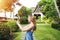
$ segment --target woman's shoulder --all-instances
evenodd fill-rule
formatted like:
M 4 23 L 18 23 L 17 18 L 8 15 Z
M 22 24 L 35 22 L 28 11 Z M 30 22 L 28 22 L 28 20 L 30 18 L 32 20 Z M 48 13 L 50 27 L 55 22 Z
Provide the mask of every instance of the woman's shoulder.
M 29 24 L 26 26 L 32 26 L 33 27 L 37 25 L 35 24 Z
M 26 26 L 34 26 L 34 24 L 29 24 Z

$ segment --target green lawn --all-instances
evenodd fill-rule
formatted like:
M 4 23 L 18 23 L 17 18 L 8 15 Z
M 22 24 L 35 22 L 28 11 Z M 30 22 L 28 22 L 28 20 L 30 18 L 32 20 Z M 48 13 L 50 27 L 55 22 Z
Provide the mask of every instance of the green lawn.
M 13 39 L 14 38 L 13 40 L 21 40 L 21 32 L 15 32 L 13 33 L 14 35 Z
M 21 33 L 22 33 L 20 29 L 19 28 L 18 32 L 14 32 L 13 35 L 13 40 L 21 40 L 21 36 L 22 38 Z M 22 25 L 23 27 L 27 24 L 24 25 L 25 24 Z
M 37 25 L 37 30 L 34 32 L 36 40 L 60 40 L 60 32 L 57 30 L 52 28 L 51 25 L 46 25 L 48 24 L 44 25 L 46 24 L 42 25 Z

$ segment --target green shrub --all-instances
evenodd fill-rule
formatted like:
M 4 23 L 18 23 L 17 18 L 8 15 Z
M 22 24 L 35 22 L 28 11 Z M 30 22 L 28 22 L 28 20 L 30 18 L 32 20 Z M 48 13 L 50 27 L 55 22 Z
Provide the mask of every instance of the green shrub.
M 0 23 L 0 40 L 9 40 L 10 36 L 10 30 L 8 26 L 7 27 L 6 23 Z
M 17 25 L 15 20 L 9 20 L 7 23 L 8 27 L 9 25 L 10 31 L 14 32 L 18 31 L 18 25 Z
M 60 30 L 60 24 L 54 23 L 52 23 L 52 27 L 58 30 Z
M 23 16 L 25 17 L 20 17 L 20 23 L 23 24 L 28 24 L 28 20 L 27 17 Z
M 55 18 L 54 22 L 52 23 L 52 27 L 58 30 L 60 30 L 60 18 Z
M 48 18 L 47 19 L 45 15 L 43 18 L 43 22 L 48 23 L 49 23 L 49 24 L 54 22 L 54 18 L 50 17 Z

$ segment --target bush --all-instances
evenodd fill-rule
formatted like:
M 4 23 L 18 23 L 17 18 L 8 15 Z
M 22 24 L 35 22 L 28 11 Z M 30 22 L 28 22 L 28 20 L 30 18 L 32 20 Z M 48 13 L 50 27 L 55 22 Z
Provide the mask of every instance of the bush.
M 60 18 L 55 18 L 54 22 L 52 23 L 52 27 L 58 30 L 60 30 Z
M 8 26 L 8 25 L 5 24 L 7 23 L 0 23 L 0 40 L 9 40 L 10 36 L 10 30 Z
M 54 22 L 54 18 L 50 17 L 48 18 L 47 19 L 45 15 L 43 18 L 43 22 L 48 23 L 49 23 L 49 24 Z
M 52 27 L 58 30 L 60 30 L 60 24 L 54 23 L 52 23 Z
M 27 17 L 20 17 L 20 23 L 23 24 L 28 24 L 28 20 Z
M 14 32 L 18 31 L 18 25 L 17 25 L 15 20 L 9 20 L 7 23 L 8 27 L 9 25 L 10 31 Z

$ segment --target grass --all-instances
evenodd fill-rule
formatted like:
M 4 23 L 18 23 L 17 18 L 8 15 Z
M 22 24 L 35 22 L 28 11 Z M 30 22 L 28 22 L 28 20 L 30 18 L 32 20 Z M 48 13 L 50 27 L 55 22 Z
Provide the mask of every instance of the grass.
M 36 40 L 60 40 L 60 32 L 57 30 L 52 28 L 51 25 L 37 25 L 37 29 L 34 33 Z
M 12 33 L 14 34 L 14 39 L 12 40 L 21 40 L 21 32 L 16 32 Z
M 21 33 L 22 33 L 20 29 L 18 29 L 18 32 L 14 32 L 13 35 L 13 40 L 21 40 L 21 36 L 22 38 Z M 25 26 L 26 24 L 25 25 L 23 24 L 22 26 Z

